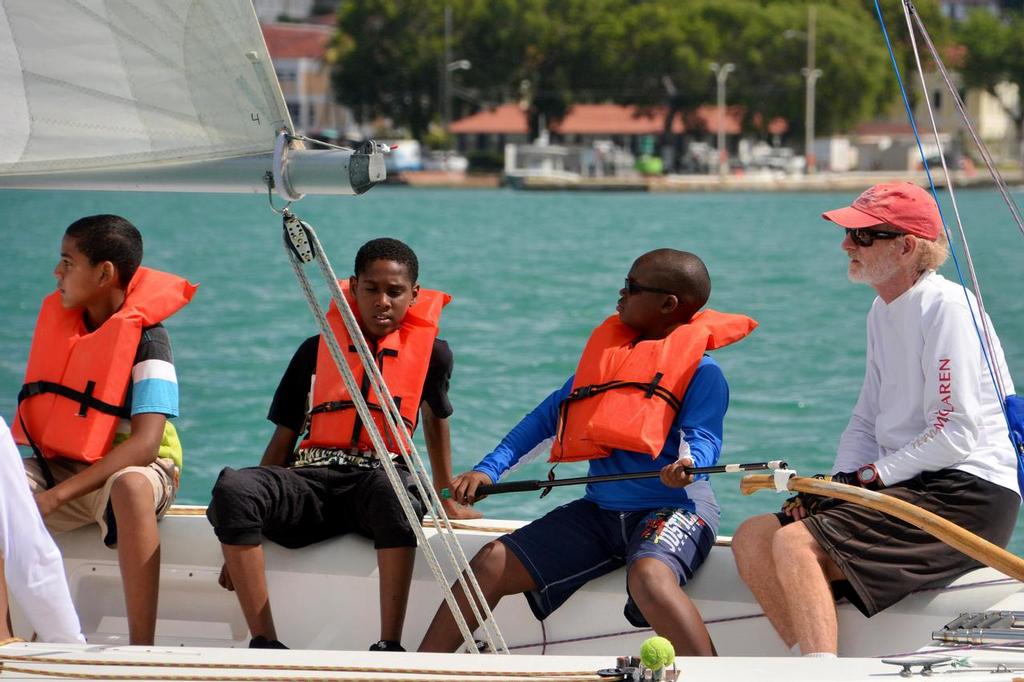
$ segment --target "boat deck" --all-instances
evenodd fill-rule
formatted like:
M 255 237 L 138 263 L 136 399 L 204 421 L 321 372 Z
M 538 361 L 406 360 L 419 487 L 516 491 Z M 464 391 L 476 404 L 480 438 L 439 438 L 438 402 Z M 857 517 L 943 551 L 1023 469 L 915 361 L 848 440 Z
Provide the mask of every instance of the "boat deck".
M 386 680 L 487 681 L 528 679 L 567 682 L 623 678 L 611 674 L 617 663 L 615 656 L 513 656 L 298 650 L 283 651 L 182 647 L 117 647 L 31 643 L 12 643 L 0 648 L 0 680 L 70 679 L 111 680 Z M 900 679 L 901 666 L 870 658 L 819 659 L 815 658 L 756 657 L 679 658 L 675 661 L 679 679 L 693 682 L 733 680 L 783 681 L 826 680 L 842 681 Z M 1024 652 L 1003 649 L 974 652 L 935 666 L 932 677 L 945 675 L 960 682 L 980 680 L 1003 682 L 1015 679 L 1024 671 Z M 913 665 L 911 676 L 921 678 L 923 669 L 920 663 Z

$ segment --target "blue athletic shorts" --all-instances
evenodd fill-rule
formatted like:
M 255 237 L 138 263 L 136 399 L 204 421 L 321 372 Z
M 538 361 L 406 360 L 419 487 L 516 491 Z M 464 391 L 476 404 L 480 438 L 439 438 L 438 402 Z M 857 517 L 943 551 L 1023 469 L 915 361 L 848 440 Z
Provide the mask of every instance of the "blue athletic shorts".
M 566 601 L 575 591 L 591 580 L 645 557 L 659 559 L 678 576 L 680 585 L 685 585 L 706 558 L 714 542 L 714 533 L 699 516 L 685 509 L 671 508 L 623 512 L 602 509 L 590 501 L 579 499 L 557 508 L 520 529 L 499 538 L 523 564 L 537 585 L 537 589 L 524 594 L 537 620 L 543 620 Z M 635 626 L 646 626 L 638 611 L 631 603 L 626 607 L 627 617 Z

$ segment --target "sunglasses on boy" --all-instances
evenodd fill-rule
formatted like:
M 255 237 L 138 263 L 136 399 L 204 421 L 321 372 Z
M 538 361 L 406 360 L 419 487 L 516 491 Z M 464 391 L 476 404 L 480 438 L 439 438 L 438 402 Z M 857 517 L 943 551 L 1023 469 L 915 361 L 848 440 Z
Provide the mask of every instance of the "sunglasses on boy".
M 846 228 L 845 232 L 855 244 L 861 247 L 871 247 L 875 239 L 885 240 L 889 240 L 904 236 L 904 233 L 892 231 L 875 230 L 867 228 L 855 228 L 857 229 Z
M 674 292 L 660 288 L 641 285 L 631 278 L 626 277 L 624 283 L 624 289 L 628 295 L 633 296 L 645 292 L 674 295 Z

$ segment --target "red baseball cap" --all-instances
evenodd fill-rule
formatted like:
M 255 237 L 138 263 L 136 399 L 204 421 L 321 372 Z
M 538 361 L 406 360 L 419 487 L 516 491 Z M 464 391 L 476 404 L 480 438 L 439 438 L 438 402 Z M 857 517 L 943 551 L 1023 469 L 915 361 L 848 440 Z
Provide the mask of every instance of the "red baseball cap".
M 938 208 L 931 194 L 911 182 L 900 181 L 874 185 L 862 193 L 850 206 L 825 212 L 821 217 L 845 228 L 858 228 L 871 227 L 882 224 L 889 225 L 907 233 L 932 241 L 936 241 L 943 227 Z

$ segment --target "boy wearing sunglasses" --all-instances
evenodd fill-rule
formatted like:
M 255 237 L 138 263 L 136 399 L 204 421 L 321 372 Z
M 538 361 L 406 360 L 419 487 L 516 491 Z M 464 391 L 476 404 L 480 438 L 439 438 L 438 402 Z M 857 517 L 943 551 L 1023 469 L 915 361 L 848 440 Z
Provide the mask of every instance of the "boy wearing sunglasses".
M 949 254 L 941 218 L 931 194 L 909 182 L 873 185 L 848 206 L 821 215 L 846 231 L 841 245 L 849 259 L 848 278 L 872 286 L 878 294 L 867 317 L 867 365 L 863 386 L 848 425 L 840 440 L 831 478 L 835 481 L 883 492 L 931 511 L 1004 548 L 1011 537 L 1020 503 L 1016 463 L 991 366 L 1005 395 L 1014 392 L 1001 347 L 986 315 L 991 354 L 983 353 L 968 305 L 978 311 L 974 296 L 935 272 Z M 944 584 L 980 564 L 906 522 L 855 504 L 801 494 L 787 501 L 782 512 L 754 517 L 740 525 L 732 542 L 738 569 L 787 647 L 811 656 L 835 656 L 838 644 L 838 626 L 834 599 L 844 596 L 868 618 L 918 588 Z
M 679 655 L 714 655 L 714 646 L 699 613 L 682 588 L 710 553 L 716 534 L 720 511 L 707 476 L 690 477 L 684 467 L 714 465 L 721 453 L 723 420 L 728 404 L 728 388 L 720 367 L 704 352 L 740 340 L 757 325 L 751 318 L 703 309 L 712 288 L 705 265 L 695 254 L 660 248 L 636 259 L 620 291 L 616 313 L 595 329 L 585 347 L 574 376 L 537 406 L 472 470 L 455 477 L 449 486 L 455 499 L 472 503 L 481 484 L 489 484 L 550 448 L 552 462 L 589 460 L 589 476 L 658 471 L 661 476 L 589 485 L 584 496 L 483 547 L 470 564 L 492 608 L 505 596 L 522 592 L 537 619 L 543 620 L 585 583 L 625 565 L 627 569 L 625 618 L 636 627 L 651 627 L 671 641 Z M 454 651 L 462 639 L 447 605 L 441 604 L 420 646 L 420 651 Z M 452 586 L 470 630 L 477 626 L 461 587 Z

